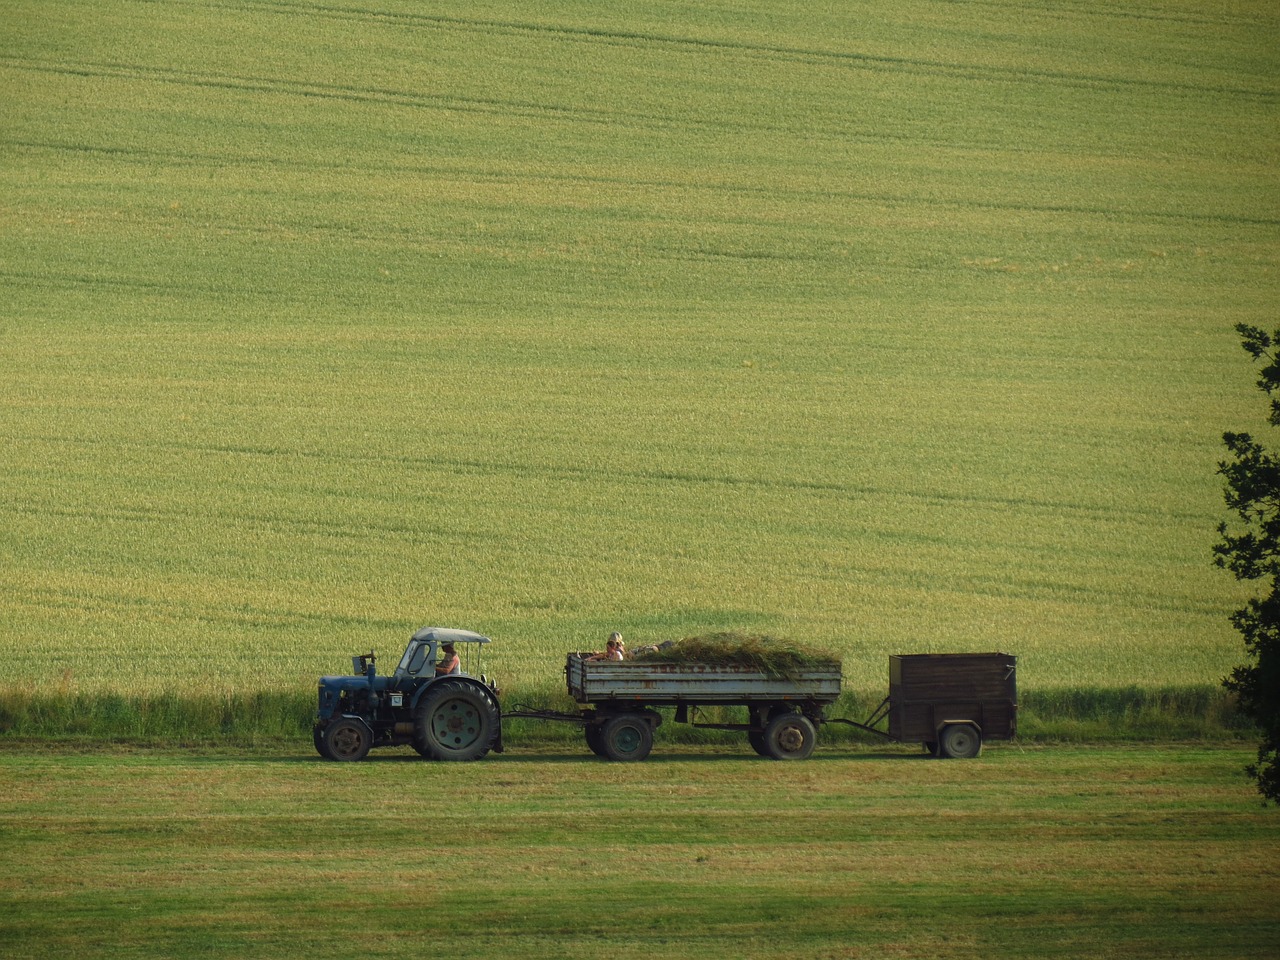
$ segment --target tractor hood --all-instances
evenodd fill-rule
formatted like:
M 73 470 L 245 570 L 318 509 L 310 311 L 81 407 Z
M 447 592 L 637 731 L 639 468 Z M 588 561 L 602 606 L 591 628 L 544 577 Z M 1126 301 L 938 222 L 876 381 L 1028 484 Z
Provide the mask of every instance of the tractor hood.
M 342 690 L 370 690 L 370 683 L 368 677 L 347 675 L 345 676 L 322 676 L 319 681 L 319 685 L 324 688 L 337 691 Z

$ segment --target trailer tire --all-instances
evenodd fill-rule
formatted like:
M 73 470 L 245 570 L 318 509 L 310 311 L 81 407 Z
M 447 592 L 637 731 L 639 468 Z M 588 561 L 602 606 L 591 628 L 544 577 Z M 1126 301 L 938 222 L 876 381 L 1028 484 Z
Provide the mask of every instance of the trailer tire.
M 953 758 L 966 759 L 976 757 L 981 751 L 982 743 L 980 733 L 976 727 L 967 723 L 959 723 L 946 725 L 942 730 L 939 742 L 939 751 L 941 756 Z
M 778 760 L 800 760 L 808 758 L 812 753 L 816 744 L 816 730 L 812 722 L 801 713 L 782 713 L 769 720 L 763 735 L 763 744 L 768 757 Z
M 652 749 L 653 735 L 650 723 L 643 715 L 633 714 L 622 714 L 609 719 L 603 726 L 600 736 L 602 755 L 611 760 L 625 762 L 636 762 L 644 760 Z
M 749 729 L 747 734 L 749 743 L 755 753 L 762 757 L 773 758 L 766 745 L 766 732 L 769 722 L 780 716 L 795 714 L 795 710 L 789 705 L 775 704 L 768 707 L 767 714 L 762 709 L 758 715 L 753 714 L 752 722 L 762 724 L 761 729 Z
M 585 739 L 588 747 L 593 754 L 600 757 L 605 757 L 602 735 L 602 726 L 594 724 L 586 724 L 584 728 Z
M 354 719 L 342 718 L 330 724 L 324 732 L 324 741 L 328 758 L 342 762 L 356 762 L 364 759 L 368 754 L 372 746 L 372 733 L 364 723 Z
M 429 686 L 418 706 L 415 715 L 414 746 L 423 757 L 441 761 L 468 761 L 480 759 L 488 753 L 499 733 L 500 717 L 498 706 L 491 694 L 477 684 L 456 680 L 441 680 Z

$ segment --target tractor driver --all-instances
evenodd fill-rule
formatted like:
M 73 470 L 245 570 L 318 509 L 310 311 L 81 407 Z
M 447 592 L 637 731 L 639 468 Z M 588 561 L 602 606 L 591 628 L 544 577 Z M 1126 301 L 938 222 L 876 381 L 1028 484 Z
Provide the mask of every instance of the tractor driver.
M 435 669 L 436 675 L 453 675 L 460 674 L 460 660 L 452 643 L 444 643 L 441 648 L 443 654 Z

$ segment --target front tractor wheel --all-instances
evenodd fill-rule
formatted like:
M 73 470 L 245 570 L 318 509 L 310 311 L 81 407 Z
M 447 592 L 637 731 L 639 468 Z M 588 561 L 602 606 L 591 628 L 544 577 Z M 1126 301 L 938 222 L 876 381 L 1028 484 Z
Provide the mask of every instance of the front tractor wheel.
M 372 734 L 366 726 L 358 721 L 345 718 L 331 723 L 325 731 L 323 741 L 326 748 L 328 758 L 343 762 L 353 762 L 362 760 L 367 756 L 372 745 Z
M 421 755 L 430 759 L 448 761 L 467 761 L 479 759 L 488 753 L 498 735 L 500 724 L 499 708 L 492 695 L 477 685 L 460 681 L 438 681 L 427 690 L 419 704 L 415 718 L 415 747 Z
M 328 759 L 333 759 L 328 750 L 325 740 L 325 730 L 317 723 L 313 728 L 313 742 L 318 754 L 323 758 Z
M 812 722 L 800 713 L 784 713 L 773 717 L 767 724 L 763 737 L 763 744 L 766 755 L 776 760 L 801 760 L 809 757 L 813 752 L 816 742 L 816 731 Z

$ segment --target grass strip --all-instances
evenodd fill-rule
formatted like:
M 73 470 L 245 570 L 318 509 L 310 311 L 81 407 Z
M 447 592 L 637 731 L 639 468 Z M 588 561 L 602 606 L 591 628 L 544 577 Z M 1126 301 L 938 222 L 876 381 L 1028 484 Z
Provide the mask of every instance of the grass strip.
M 1250 753 L 1241 747 L 999 747 L 972 761 L 934 761 L 896 747 L 827 752 L 795 765 L 692 747 L 636 765 L 611 764 L 556 748 L 469 764 L 427 764 L 395 754 L 357 765 L 326 764 L 303 748 L 227 751 L 63 750 L 44 755 L 0 746 L 0 827 L 8 857 L 0 898 L 5 955 L 58 954 L 83 958 L 260 957 L 350 957 L 414 956 L 562 958 L 807 957 L 1272 957 L 1280 929 L 1273 907 L 1280 890 L 1272 853 L 1280 839 L 1280 818 L 1259 806 L 1238 771 Z

